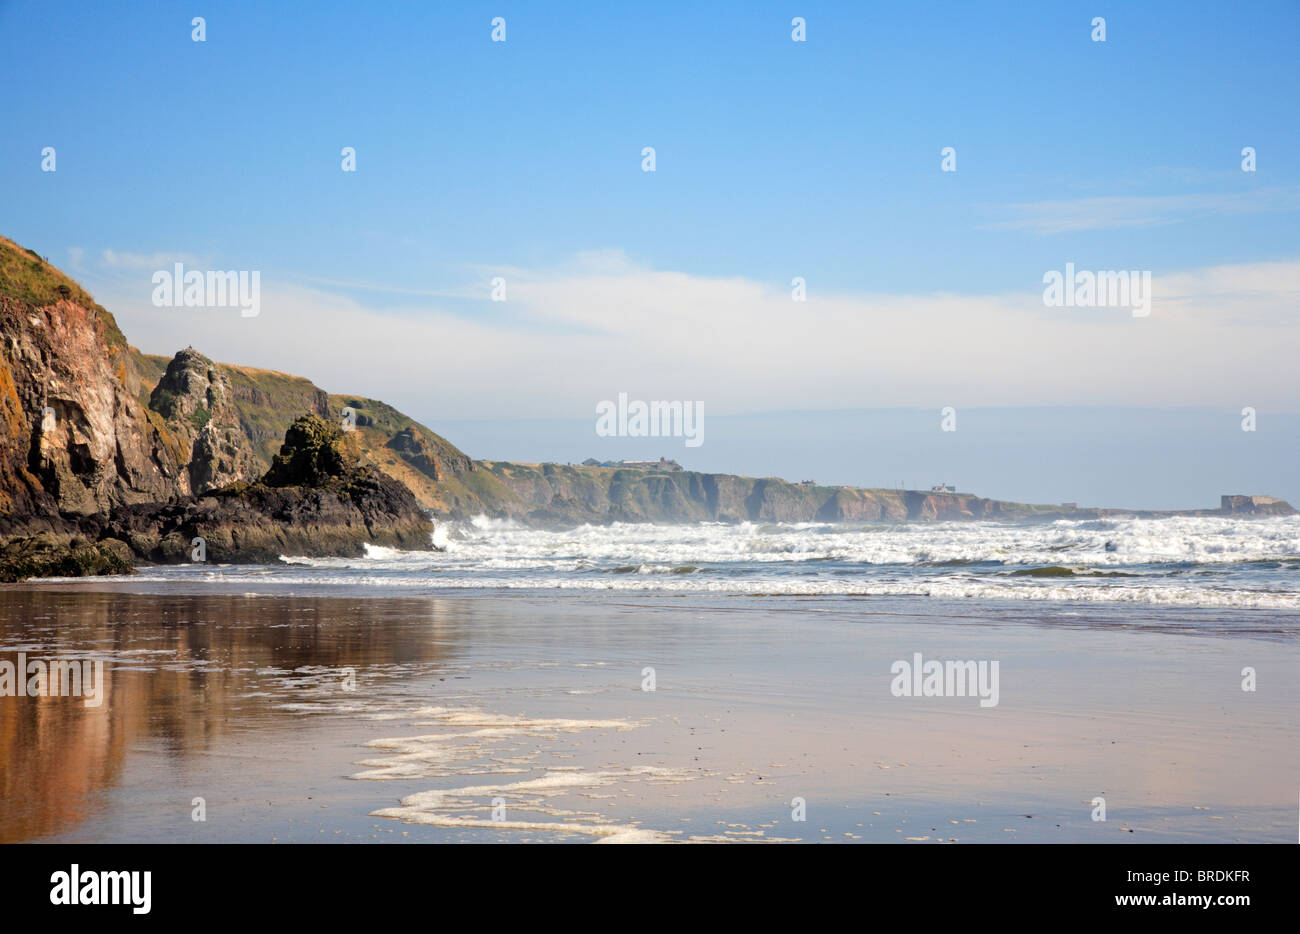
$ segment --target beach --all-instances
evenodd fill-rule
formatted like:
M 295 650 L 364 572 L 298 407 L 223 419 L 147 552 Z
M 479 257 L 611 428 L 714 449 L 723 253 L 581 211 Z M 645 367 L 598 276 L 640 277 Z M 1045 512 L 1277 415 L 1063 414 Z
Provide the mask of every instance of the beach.
M 0 833 L 6 841 L 113 842 L 786 842 L 998 843 L 1290 842 L 1295 839 L 1300 748 L 1293 713 L 1300 701 L 1296 614 L 1253 606 L 1194 607 L 1099 600 L 962 598 L 917 594 L 782 593 L 760 586 L 747 592 L 417 585 L 392 575 L 384 586 L 324 581 L 283 567 L 168 569 L 171 575 L 0 587 L 0 658 L 103 658 L 107 670 L 104 702 L 94 708 L 75 697 L 0 697 Z M 997 662 L 997 696 L 898 696 L 893 665 L 918 660 Z

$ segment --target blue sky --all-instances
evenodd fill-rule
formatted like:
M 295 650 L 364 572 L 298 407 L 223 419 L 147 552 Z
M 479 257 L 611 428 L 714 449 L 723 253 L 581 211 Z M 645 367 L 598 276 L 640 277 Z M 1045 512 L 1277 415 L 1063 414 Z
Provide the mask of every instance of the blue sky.
M 381 396 L 421 417 L 579 418 L 617 391 L 709 400 L 714 413 L 953 405 L 1209 406 L 1297 411 L 1280 363 L 1300 349 L 1293 318 L 1300 258 L 1300 4 L 1100 3 L 760 3 L 664 5 L 252 3 L 0 3 L 0 71 L 6 79 L 0 147 L 0 230 L 70 270 L 115 312 L 134 344 L 161 354 L 189 342 L 221 359 L 304 373 L 331 389 Z M 1140 340 L 1127 314 L 1058 326 L 1034 304 L 1044 272 L 1069 262 L 1088 269 L 1151 269 L 1158 280 L 1221 285 L 1217 327 L 1158 334 L 1210 313 L 1163 304 Z M 898 372 L 873 384 L 839 358 L 790 374 L 782 392 L 764 393 L 776 363 L 756 351 L 751 371 L 711 372 L 711 360 L 748 354 L 742 300 L 761 288 L 778 297 L 803 275 L 812 298 L 782 325 L 756 314 L 760 338 L 783 326 L 820 336 L 791 354 L 854 340 L 870 367 L 889 349 L 844 323 L 855 314 L 883 316 Z M 150 307 L 150 271 L 182 256 L 203 267 L 262 270 L 268 312 L 252 324 Z M 951 382 L 958 361 L 904 350 L 932 341 L 973 347 L 988 363 Z M 1066 358 L 1059 373 L 1020 371 L 1022 355 L 1098 356 L 1121 347 L 1120 359 L 1090 367 Z M 1227 333 L 1276 356 L 1231 358 L 1209 379 Z M 940 293 L 970 303 L 926 322 L 927 299 Z M 520 284 L 517 301 L 487 301 L 492 275 Z M 625 305 L 660 294 L 665 317 L 627 315 Z M 654 347 L 654 329 L 668 330 L 695 355 Z M 424 344 L 418 356 L 385 356 L 383 335 L 393 344 Z M 340 172 L 341 147 L 356 147 L 358 172 Z M 42 147 L 57 148 L 57 172 L 39 172 Z M 789 40 L 793 15 L 807 19 L 807 43 Z M 520 365 L 529 342 L 553 367 Z M 641 172 L 641 147 L 656 147 L 657 172 Z M 957 172 L 940 172 L 942 147 L 956 147 Z M 507 19 L 507 42 L 490 42 L 492 17 Z M 206 17 L 206 43 L 190 41 L 193 15 Z M 1091 42 L 1092 17 L 1106 17 L 1106 43 Z M 1242 147 L 1257 150 L 1258 171 L 1241 172 Z M 736 305 L 733 315 L 713 317 L 714 301 Z M 988 312 L 993 298 L 1020 311 Z M 1151 380 L 1129 380 L 1149 362 Z M 350 319 L 372 339 L 347 334 Z M 913 331 L 894 319 L 917 315 Z
M 995 291 L 1034 282 L 1063 256 L 1104 268 L 1181 267 L 1294 256 L 1298 239 L 1295 211 L 1196 216 L 1195 208 L 1173 209 L 1179 223 L 1044 236 L 984 226 L 1018 217 L 1011 205 L 1099 197 L 1238 195 L 1299 184 L 1300 5 L 1268 2 L 1231 12 L 1221 4 L 1010 3 L 634 5 L 623 9 L 555 3 L 386 5 L 217 3 L 63 4 L 0 4 L 0 65 L 8 74 L 5 141 L 1 150 L 9 231 L 50 251 L 76 243 L 143 252 L 182 250 L 216 253 L 229 264 L 420 290 L 461 286 L 464 266 L 490 262 L 528 266 L 611 245 L 656 268 L 784 281 L 798 273 L 828 289 Z M 57 186 L 31 172 L 46 144 L 59 150 Z M 208 41 L 190 42 L 189 16 L 203 6 Z M 807 43 L 789 41 L 792 10 L 809 21 Z M 1091 17 L 1108 13 L 1106 43 L 1090 42 Z M 958 172 L 939 173 L 939 150 L 957 147 Z M 359 172 L 339 171 L 339 149 L 358 149 Z M 1245 144 L 1260 152 L 1257 174 L 1238 170 Z M 643 145 L 658 149 L 657 173 L 638 171 Z M 507 42 L 488 41 L 493 15 L 507 18 Z

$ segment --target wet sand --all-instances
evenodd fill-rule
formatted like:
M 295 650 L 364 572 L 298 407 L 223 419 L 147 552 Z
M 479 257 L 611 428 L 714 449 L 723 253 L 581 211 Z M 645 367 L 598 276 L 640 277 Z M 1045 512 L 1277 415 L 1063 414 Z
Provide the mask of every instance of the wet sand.
M 0 698 L 0 839 L 78 842 L 357 842 L 738 840 L 933 843 L 1006 842 L 1294 842 L 1297 837 L 1299 649 L 1291 633 L 1259 631 L 1250 612 L 1202 612 L 950 603 L 920 598 L 874 599 L 476 593 L 399 596 L 332 590 L 133 592 L 133 585 L 100 583 L 0 588 L 0 657 L 104 657 L 108 672 L 106 700 L 95 709 L 74 698 Z M 920 652 L 925 659 L 997 660 L 1000 673 L 998 706 L 982 708 L 977 697 L 896 697 L 890 665 Z M 1258 690 L 1242 691 L 1242 668 L 1256 669 Z M 1092 820 L 1097 797 L 1105 798 L 1106 821 Z M 201 797 L 207 820 L 191 819 Z M 642 690 L 651 667 L 656 690 Z

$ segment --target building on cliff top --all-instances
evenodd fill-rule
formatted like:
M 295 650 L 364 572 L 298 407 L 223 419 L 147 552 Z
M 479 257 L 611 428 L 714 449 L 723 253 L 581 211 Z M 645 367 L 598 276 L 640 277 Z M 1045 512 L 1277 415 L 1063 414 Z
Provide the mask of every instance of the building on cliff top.
M 589 458 L 582 462 L 583 466 L 594 466 L 622 468 L 655 470 L 673 472 L 684 470 L 675 460 L 671 460 L 661 457 L 657 462 L 649 461 L 608 461 L 600 462 L 593 458 Z

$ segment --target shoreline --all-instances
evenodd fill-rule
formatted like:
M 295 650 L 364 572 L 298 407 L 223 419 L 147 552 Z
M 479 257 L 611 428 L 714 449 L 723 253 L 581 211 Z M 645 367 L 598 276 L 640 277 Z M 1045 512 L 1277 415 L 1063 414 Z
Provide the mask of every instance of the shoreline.
M 891 611 L 813 601 L 589 599 L 489 594 L 407 597 L 135 594 L 75 585 L 27 592 L 22 611 L 6 598 L 4 651 L 75 653 L 116 632 L 106 703 L 95 711 L 62 710 L 64 740 L 9 751 L 17 774 L 52 767 L 43 757 L 106 755 L 118 763 L 86 794 L 84 818 L 40 839 L 366 841 L 602 839 L 608 826 L 653 832 L 653 839 L 950 842 L 1287 841 L 1294 839 L 1292 777 L 1300 767 L 1293 718 L 1300 691 L 1288 674 L 1300 660 L 1300 645 L 1252 634 L 1194 633 L 1050 618 L 949 617 L 915 601 L 897 600 Z M 918 651 L 927 657 L 1001 661 L 1000 703 L 982 710 L 974 697 L 891 697 L 889 665 Z M 158 690 L 205 698 L 200 707 L 182 704 L 192 721 L 140 721 Z M 120 723 L 127 746 L 98 748 L 94 724 Z M 209 822 L 197 828 L 188 819 L 188 801 L 201 793 L 209 800 Z M 506 800 L 514 828 L 491 825 L 491 798 Z M 1239 672 L 1248 663 L 1259 672 L 1259 693 L 1241 692 Z M 1111 813 L 1105 823 L 1091 821 L 1087 801 L 1106 796 Z M 791 822 L 788 802 L 798 796 L 810 804 L 807 823 Z M 343 670 L 355 670 L 358 691 L 339 690 Z M 656 669 L 656 691 L 641 690 L 646 667 Z M 15 715 L 14 699 L 0 698 L 0 717 Z M 58 633 L 37 622 L 53 614 L 63 621 Z M 268 799 L 277 803 L 274 822 L 261 816 Z M 576 820 L 583 828 L 531 825 Z

